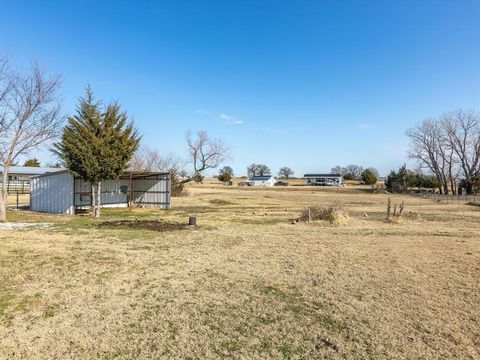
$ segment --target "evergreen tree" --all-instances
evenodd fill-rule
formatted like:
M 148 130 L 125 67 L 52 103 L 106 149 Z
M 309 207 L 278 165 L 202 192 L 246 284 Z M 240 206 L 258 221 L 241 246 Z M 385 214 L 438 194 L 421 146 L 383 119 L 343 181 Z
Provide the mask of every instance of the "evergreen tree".
M 100 215 L 100 208 L 101 180 L 117 179 L 126 168 L 132 156 L 138 147 L 140 139 L 137 131 L 127 117 L 126 113 L 121 111 L 119 104 L 113 103 L 103 107 L 100 102 L 95 100 L 92 90 L 88 87 L 86 91 L 86 97 L 81 99 L 75 115 L 67 118 L 68 122 L 63 131 L 60 142 L 54 145 L 53 152 L 57 154 L 67 168 L 82 179 L 91 183 L 92 187 L 92 194 L 93 216 L 98 219 Z
M 372 169 L 368 168 L 363 171 L 361 175 L 362 181 L 367 185 L 372 185 L 376 184 L 377 180 L 377 177 L 375 173 Z
M 228 166 L 225 166 L 221 169 L 220 169 L 218 177 L 217 177 L 219 181 L 224 182 L 230 182 L 234 174 L 233 175 L 233 170 L 232 168 Z
M 39 167 L 41 166 L 39 160 L 36 158 L 32 158 L 34 159 L 30 159 L 26 160 L 23 166 L 28 167 Z

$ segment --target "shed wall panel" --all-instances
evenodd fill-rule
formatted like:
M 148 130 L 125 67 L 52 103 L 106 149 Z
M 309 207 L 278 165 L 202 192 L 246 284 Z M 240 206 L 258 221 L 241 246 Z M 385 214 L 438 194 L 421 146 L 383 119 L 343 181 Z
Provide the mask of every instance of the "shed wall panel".
M 134 197 L 134 201 L 137 206 L 149 208 L 170 208 L 170 192 L 169 177 L 165 176 L 159 179 L 136 179 L 133 181 Z
M 69 173 L 64 172 L 62 173 L 54 174 L 47 176 L 33 177 L 31 180 L 31 210 L 35 211 L 44 212 L 64 214 L 73 214 L 73 176 Z
M 114 180 L 103 180 L 101 183 L 101 207 L 124 207 L 128 206 L 128 190 L 129 180 L 127 179 L 118 179 Z M 75 178 L 75 205 L 81 207 L 87 207 L 91 205 L 91 183 L 78 178 Z M 127 191 L 123 192 L 121 187 L 125 187 Z

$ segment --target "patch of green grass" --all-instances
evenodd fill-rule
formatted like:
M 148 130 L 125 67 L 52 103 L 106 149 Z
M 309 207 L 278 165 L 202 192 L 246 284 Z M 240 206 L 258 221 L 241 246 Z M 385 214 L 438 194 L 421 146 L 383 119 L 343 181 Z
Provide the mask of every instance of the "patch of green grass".
M 302 345 L 296 346 L 285 344 L 283 345 L 282 345 L 278 348 L 279 352 L 283 355 L 283 357 L 288 359 L 293 357 L 296 355 L 300 355 L 304 354 L 308 352 L 308 348 L 306 346 Z
M 156 218 L 159 216 L 163 215 L 164 210 L 160 210 L 156 209 L 151 211 L 138 211 L 135 209 L 131 210 L 127 208 L 120 209 L 101 209 L 101 219 L 107 220 L 124 219 L 133 219 L 137 218 L 139 219 Z
M 55 313 L 56 315 L 58 309 L 58 305 L 52 304 L 53 305 L 48 305 L 43 312 L 43 317 L 45 318 L 49 318 L 55 316 Z
M 322 325 L 323 324 L 327 329 L 335 332 L 339 332 L 345 329 L 346 325 L 342 322 L 334 319 L 331 315 L 327 314 L 321 314 L 318 318 L 318 319 Z
M 229 354 L 237 352 L 241 350 L 241 347 L 237 339 L 227 339 L 219 342 L 218 347 L 218 352 L 217 350 L 218 355 L 221 355 L 227 353 Z
M 21 248 L 17 248 L 15 249 L 9 251 L 9 252 L 14 255 L 21 258 L 25 257 L 26 253 L 26 250 Z
M 6 313 L 8 308 L 12 305 L 15 298 L 15 295 L 12 293 L 8 292 L 1 295 L 0 296 L 0 316 L 4 317 Z

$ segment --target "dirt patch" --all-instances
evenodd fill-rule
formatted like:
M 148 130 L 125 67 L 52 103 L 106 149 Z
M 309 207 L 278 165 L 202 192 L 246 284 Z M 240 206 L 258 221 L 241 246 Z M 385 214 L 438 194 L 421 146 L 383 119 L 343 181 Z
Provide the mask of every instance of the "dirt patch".
M 163 231 L 184 230 L 188 228 L 188 226 L 183 224 L 175 223 L 163 222 L 151 220 L 124 220 L 120 221 L 110 221 L 102 222 L 98 227 L 114 228 L 123 227 L 121 228 L 139 229 L 143 229 L 155 231 Z

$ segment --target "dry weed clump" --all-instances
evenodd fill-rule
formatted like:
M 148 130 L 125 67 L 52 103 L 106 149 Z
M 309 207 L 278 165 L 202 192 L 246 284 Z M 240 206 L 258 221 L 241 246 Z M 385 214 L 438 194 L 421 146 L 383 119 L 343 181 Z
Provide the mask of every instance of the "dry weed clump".
M 318 206 L 308 207 L 302 210 L 301 215 L 300 213 L 299 221 L 308 222 L 318 220 L 326 221 L 336 226 L 343 225 L 348 221 L 348 215 L 344 209 L 342 205 L 335 205 L 326 207 Z
M 392 203 L 391 198 L 388 198 L 387 205 L 386 215 L 386 219 L 388 222 L 395 223 L 401 223 L 401 219 L 402 215 L 405 205 L 404 201 L 401 202 L 400 205 L 394 204 L 393 207 L 393 211 L 392 208 Z

